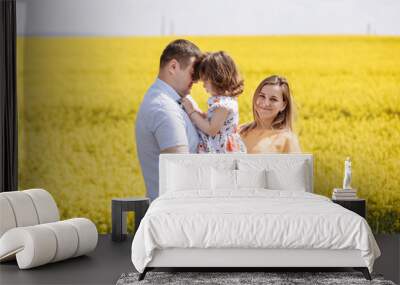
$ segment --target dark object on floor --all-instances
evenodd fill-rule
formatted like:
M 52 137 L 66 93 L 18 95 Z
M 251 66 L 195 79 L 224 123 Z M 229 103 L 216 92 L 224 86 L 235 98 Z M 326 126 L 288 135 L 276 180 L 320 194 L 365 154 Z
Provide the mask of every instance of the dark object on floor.
M 325 284 L 329 285 L 338 284 L 366 284 L 389 285 L 396 285 L 392 281 L 386 280 L 380 275 L 373 275 L 372 281 L 366 280 L 360 272 L 159 272 L 153 271 L 147 273 L 146 279 L 138 282 L 139 273 L 134 273 L 122 274 L 120 278 L 117 282 L 117 285 L 134 285 L 155 284 L 159 285 L 170 284 L 172 285 L 177 284 L 214 284 L 232 285 L 236 284 L 240 285 L 253 284 L 284 284 L 288 285 L 303 284 Z
M 112 198 L 112 241 L 122 241 L 126 239 L 127 235 L 126 217 L 127 212 L 131 211 L 135 211 L 135 222 L 133 235 L 135 234 L 141 220 L 144 216 L 149 206 L 150 202 L 149 198 L 137 197 L 132 197 L 128 198 Z
M 365 279 L 369 280 L 373 280 L 371 278 L 371 276 L 367 267 L 356 267 L 353 269 L 361 272 L 362 272 L 365 278 Z
M 139 274 L 138 281 L 140 281 L 144 279 L 146 275 L 147 272 L 151 270 L 151 268 L 146 267 L 143 272 Z

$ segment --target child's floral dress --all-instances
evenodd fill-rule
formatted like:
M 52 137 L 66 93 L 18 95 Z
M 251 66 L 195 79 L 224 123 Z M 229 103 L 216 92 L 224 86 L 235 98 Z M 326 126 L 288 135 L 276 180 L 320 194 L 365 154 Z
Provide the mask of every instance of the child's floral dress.
M 225 96 L 211 96 L 207 102 L 209 107 L 207 114 L 208 120 L 211 120 L 214 113 L 217 108 L 222 107 L 227 108 L 229 112 L 223 126 L 215 136 L 208 135 L 199 130 L 200 142 L 198 146 L 198 153 L 230 153 L 235 152 L 242 153 L 246 153 L 246 148 L 238 132 L 239 115 L 238 110 L 238 103 L 236 98 Z

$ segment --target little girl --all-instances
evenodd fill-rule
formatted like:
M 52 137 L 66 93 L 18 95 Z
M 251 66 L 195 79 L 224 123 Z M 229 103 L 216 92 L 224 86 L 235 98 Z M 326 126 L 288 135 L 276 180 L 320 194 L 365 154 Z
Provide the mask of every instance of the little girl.
M 200 140 L 198 147 L 198 153 L 219 153 L 246 152 L 245 144 L 242 141 L 238 132 L 238 125 L 239 119 L 237 98 L 243 91 L 243 81 L 232 58 L 224 52 L 206 53 L 196 65 L 194 77 L 201 80 L 205 89 L 211 96 L 207 102 L 209 107 L 207 114 L 201 112 L 195 109 L 191 101 L 186 98 L 182 98 L 182 105 L 192 121 L 198 129 Z

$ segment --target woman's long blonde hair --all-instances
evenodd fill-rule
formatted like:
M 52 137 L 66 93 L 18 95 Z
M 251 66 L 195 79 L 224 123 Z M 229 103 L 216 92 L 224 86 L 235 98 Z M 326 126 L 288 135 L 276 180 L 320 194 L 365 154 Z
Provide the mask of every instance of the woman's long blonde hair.
M 245 135 L 251 130 L 255 128 L 260 126 L 262 121 L 255 109 L 255 104 L 258 97 L 260 93 L 262 88 L 267 85 L 272 85 L 279 86 L 282 91 L 283 101 L 287 104 L 284 110 L 278 113 L 272 123 L 272 129 L 287 129 L 291 131 L 293 130 L 293 126 L 295 109 L 294 103 L 291 94 L 290 87 L 286 79 L 286 78 L 277 75 L 273 75 L 263 79 L 256 89 L 253 96 L 252 109 L 253 113 L 254 121 L 243 126 L 240 131 L 240 135 Z

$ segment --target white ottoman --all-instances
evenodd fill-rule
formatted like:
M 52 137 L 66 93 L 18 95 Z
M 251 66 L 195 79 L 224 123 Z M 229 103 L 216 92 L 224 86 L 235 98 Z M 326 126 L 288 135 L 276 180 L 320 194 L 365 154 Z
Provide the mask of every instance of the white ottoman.
M 98 239 L 98 235 L 96 227 L 90 220 L 83 218 L 77 218 L 61 221 L 59 221 L 59 215 L 57 207 L 52 197 L 47 191 L 40 189 L 33 189 L 31 190 L 0 193 L 0 214 L 1 218 L 0 227 L 0 261 L 4 261 L 16 258 L 18 265 L 20 269 L 26 269 L 42 265 L 47 263 L 54 262 L 85 254 L 95 249 Z

